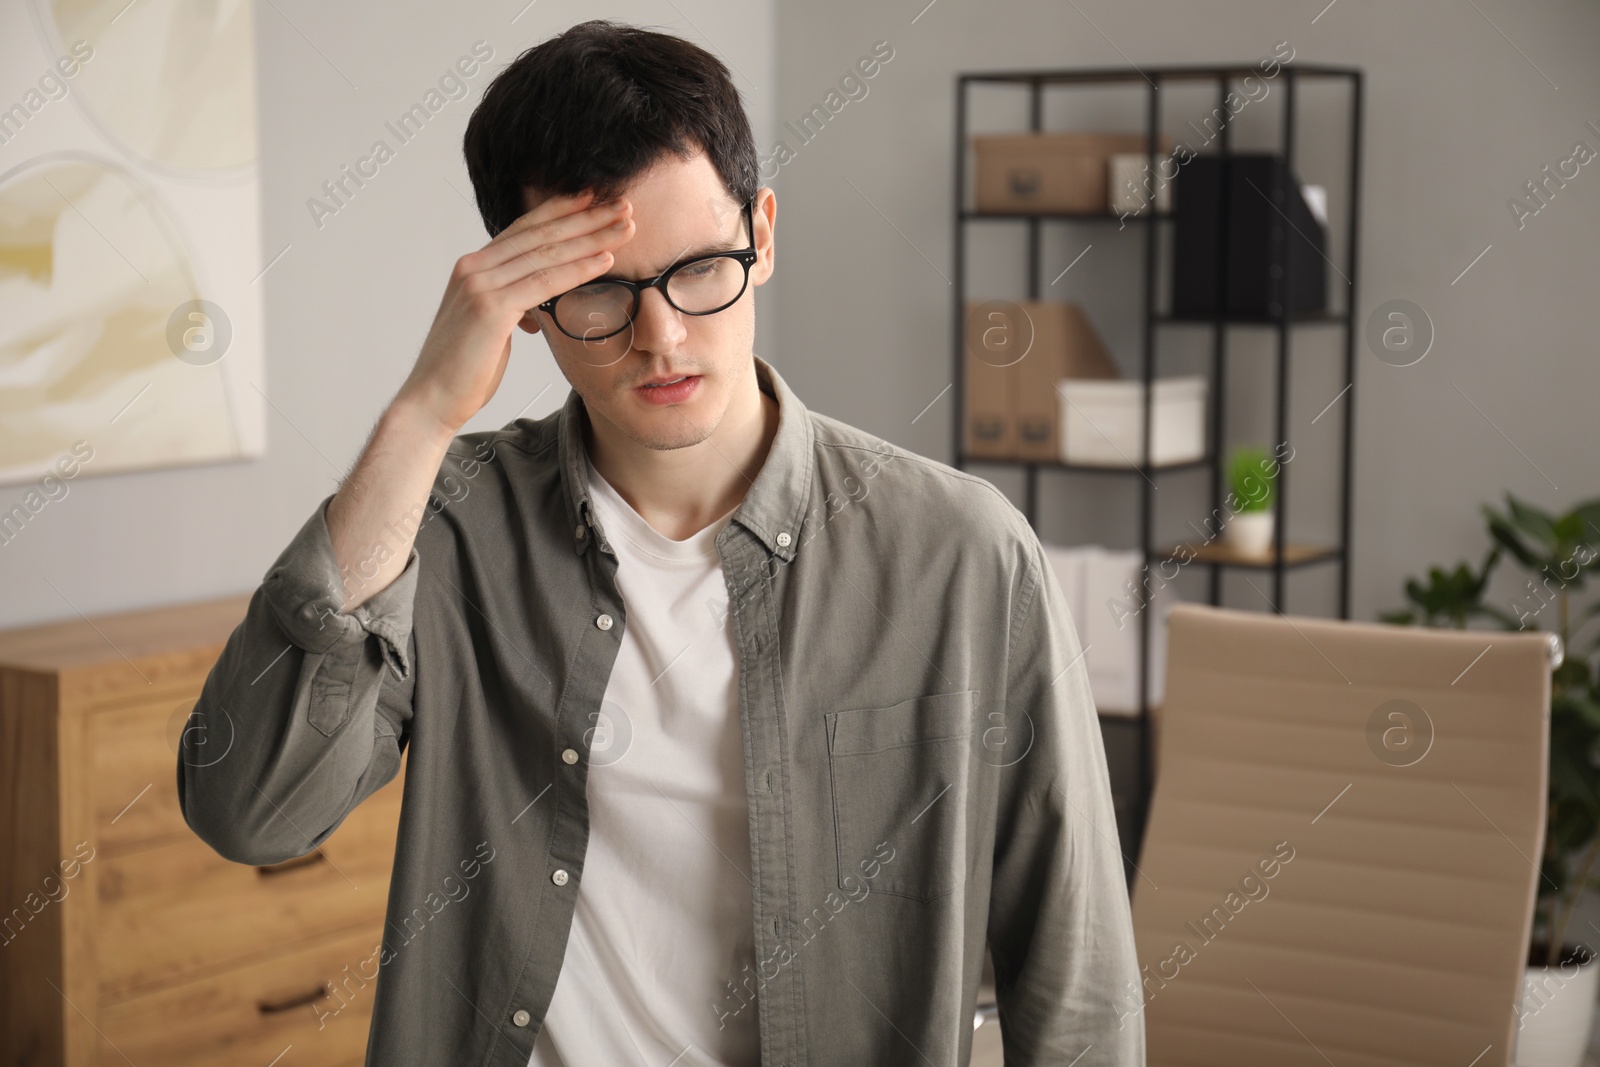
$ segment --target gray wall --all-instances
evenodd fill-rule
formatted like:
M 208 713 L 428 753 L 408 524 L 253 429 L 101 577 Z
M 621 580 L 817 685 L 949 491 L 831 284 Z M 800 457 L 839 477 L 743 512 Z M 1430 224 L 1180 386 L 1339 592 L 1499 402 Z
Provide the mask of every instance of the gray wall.
M 1600 4 L 1336 0 L 1276 4 L 1265 0 L 1038 3 L 915 0 L 890 6 L 821 0 L 779 6 L 780 124 L 803 116 L 851 61 L 880 39 L 893 43 L 895 58 L 773 181 L 779 193 L 781 355 L 787 377 L 809 404 L 937 458 L 950 459 L 950 395 L 917 417 L 951 380 L 953 76 L 958 70 L 1253 62 L 1288 40 L 1298 61 L 1358 65 L 1368 73 L 1358 325 L 1383 301 L 1405 298 L 1427 309 L 1438 337 L 1423 361 L 1403 369 L 1382 363 L 1361 343 L 1357 358 L 1352 616 L 1364 619 L 1400 604 L 1402 579 L 1436 561 L 1479 560 L 1486 548 L 1478 505 L 1513 494 L 1551 508 L 1600 494 L 1600 435 L 1591 412 L 1600 384 L 1595 325 L 1600 233 L 1600 160 L 1588 164 L 1520 232 L 1506 201 L 1581 140 L 1600 151 L 1600 69 Z M 1336 331 L 1299 332 L 1291 378 L 1290 538 L 1316 541 L 1333 535 L 1340 407 L 1312 422 L 1344 386 Z M 1042 279 L 1050 281 L 1090 243 L 1094 246 L 1048 294 L 1084 302 L 1126 374 L 1140 374 L 1137 230 L 1053 224 L 1044 242 Z M 1136 478 L 1047 473 L 1041 485 L 1041 533 L 1047 540 L 1136 545 Z M 1231 372 L 1229 439 L 1269 440 L 1272 380 L 1274 353 L 1265 334 L 1240 334 Z M 1021 223 L 970 227 L 969 294 L 981 298 L 1024 297 L 1026 246 Z M 1335 165 L 1346 133 L 1333 95 L 1305 93 L 1300 161 L 1306 180 L 1327 183 L 1336 206 L 1344 194 Z M 1142 128 L 1145 83 L 1137 88 L 1045 108 L 1047 128 Z M 1203 475 L 1170 474 L 1159 480 L 1157 536 L 1173 538 L 1208 512 Z M 1288 610 L 1322 615 L 1336 610 L 1334 569 L 1324 566 L 1289 581 Z M 1024 94 L 989 90 L 975 99 L 977 131 L 1026 129 Z M 1247 146 L 1277 132 L 1278 91 L 1240 113 L 1238 132 Z M 1200 336 L 1163 332 L 1159 373 L 1195 369 Z M 1213 106 L 1205 95 L 1170 91 L 1164 105 L 1172 133 Z M 1236 576 L 1224 584 L 1224 604 L 1263 609 L 1272 583 L 1252 574 L 1258 593 Z M 1022 503 L 1022 481 L 1005 468 L 974 467 Z M 1505 564 L 1492 587 L 1502 604 L 1521 589 Z M 1197 566 L 1180 579 L 1185 597 L 1206 595 Z
M 1426 359 L 1406 369 L 1358 351 L 1353 613 L 1360 619 L 1397 604 L 1401 579 L 1431 563 L 1481 555 L 1479 505 L 1509 491 L 1552 508 L 1595 493 L 1600 449 L 1587 412 L 1598 387 L 1593 305 L 1600 232 L 1600 162 L 1588 166 L 1519 232 L 1505 201 L 1581 139 L 1600 150 L 1600 64 L 1600 7 L 1590 2 L 1532 4 L 1338 1 L 1318 17 L 1321 4 L 1153 2 L 858 4 L 839 0 L 755 5 L 675 1 L 615 6 L 611 15 L 684 33 L 735 66 L 765 156 L 782 137 L 796 152 L 768 181 L 778 192 L 779 274 L 759 292 L 758 352 L 775 361 L 808 405 L 943 461 L 950 459 L 950 394 L 919 415 L 950 381 L 953 73 L 963 69 L 1252 61 L 1288 40 L 1301 60 L 1362 65 L 1369 75 L 1358 322 L 1385 300 L 1406 298 L 1428 309 L 1439 335 Z M 304 201 L 476 39 L 489 41 L 497 63 L 595 11 L 549 0 L 525 8 L 513 3 L 454 8 L 412 2 L 396 9 L 258 5 L 265 248 L 293 247 L 266 277 L 270 452 L 258 462 L 73 480 L 71 491 L 0 552 L 0 626 L 248 591 L 358 451 L 372 422 L 410 367 L 454 258 L 484 241 L 460 157 L 460 134 L 483 78 L 319 232 Z M 1292 537 L 1329 535 L 1339 409 L 1311 421 L 1342 390 L 1335 333 L 1302 333 L 1292 377 Z M 1137 373 L 1136 249 L 1111 228 L 1053 228 L 1043 250 L 1046 280 L 1091 243 L 1095 245 L 1050 294 L 1085 302 L 1126 373 Z M 1049 474 L 1042 487 L 1044 537 L 1132 545 L 1133 480 Z M 471 429 L 553 410 L 567 390 L 541 339 L 521 335 L 501 393 Z M 1242 336 L 1234 358 L 1230 439 L 1265 438 L 1272 354 L 1263 337 Z M 1023 296 L 1021 229 L 991 226 L 975 238 L 969 276 L 976 297 Z M 895 54 L 809 145 L 780 126 L 809 112 L 879 40 Z M 1126 126 L 1139 120 L 1141 97 L 1128 93 L 1048 109 L 1047 125 Z M 1197 475 L 1162 479 L 1160 535 L 1174 536 L 1208 510 Z M 1337 158 L 1335 102 L 1307 93 L 1303 171 Z M 1323 614 L 1333 605 L 1327 568 L 1290 582 L 1289 610 Z M 1020 98 L 991 93 L 979 106 L 980 129 L 1018 129 L 1027 121 Z M 1195 337 L 1163 334 L 1162 373 L 1188 370 L 1201 353 Z M 1274 93 L 1241 116 L 1240 137 L 1265 137 L 1282 96 Z M 1173 129 L 1210 108 L 1197 93 L 1168 96 Z M 1261 595 L 1233 580 L 1225 602 L 1261 608 Z M 1021 503 L 1021 485 L 1007 470 L 980 468 Z M 1504 599 L 1515 592 L 1508 569 L 1496 587 Z M 353 92 L 319 50 L 361 87 Z M 26 487 L 0 490 L 2 509 Z

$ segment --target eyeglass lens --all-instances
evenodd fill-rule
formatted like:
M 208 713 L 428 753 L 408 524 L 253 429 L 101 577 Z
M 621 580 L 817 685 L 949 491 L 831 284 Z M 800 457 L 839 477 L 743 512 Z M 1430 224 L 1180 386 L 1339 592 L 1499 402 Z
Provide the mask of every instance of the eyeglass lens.
M 553 308 L 557 323 L 564 331 L 582 338 L 599 338 L 620 330 L 627 325 L 633 295 L 626 286 L 613 282 L 596 282 L 575 289 L 563 295 Z M 736 300 L 745 285 L 746 270 L 743 264 L 730 257 L 721 257 L 690 264 L 676 271 L 666 283 L 666 294 L 670 302 L 685 313 L 708 313 L 719 310 Z

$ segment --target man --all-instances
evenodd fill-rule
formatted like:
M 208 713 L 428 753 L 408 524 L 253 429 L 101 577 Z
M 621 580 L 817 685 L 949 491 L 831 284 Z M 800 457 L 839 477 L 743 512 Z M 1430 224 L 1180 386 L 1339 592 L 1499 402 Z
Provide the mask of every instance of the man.
M 1142 1064 L 1134 946 L 1101 743 L 1077 636 L 1034 533 L 992 485 L 805 408 L 773 366 L 753 354 L 753 292 L 774 273 L 776 196 L 760 187 L 751 130 L 723 63 L 679 38 L 597 20 L 525 52 L 490 84 L 465 133 L 468 168 L 492 241 L 457 261 L 427 341 L 352 471 L 272 566 L 207 682 L 191 727 L 228 720 L 235 740 L 224 759 L 179 758 L 179 798 L 194 832 L 231 860 L 266 865 L 310 852 L 409 758 L 367 1064 L 496 1066 L 966 1064 L 986 942 L 992 951 L 1007 1064 Z M 572 390 L 558 413 L 464 436 L 459 430 L 496 392 L 517 327 L 542 334 Z M 448 878 L 465 889 L 422 928 L 406 923 Z

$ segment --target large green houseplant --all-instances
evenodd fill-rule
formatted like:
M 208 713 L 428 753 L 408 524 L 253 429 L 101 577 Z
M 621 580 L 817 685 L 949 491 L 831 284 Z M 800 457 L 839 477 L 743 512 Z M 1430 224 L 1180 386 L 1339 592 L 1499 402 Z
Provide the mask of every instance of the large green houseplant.
M 1595 865 L 1600 857 L 1600 678 L 1592 663 L 1600 641 L 1583 633 L 1600 613 L 1600 604 L 1594 604 L 1574 619 L 1574 600 L 1600 566 L 1600 497 L 1580 504 L 1557 517 L 1506 494 L 1506 509 L 1482 508 L 1492 546 L 1477 571 L 1462 562 L 1452 571 L 1431 567 L 1426 583 L 1413 578 L 1404 585 L 1409 608 L 1380 616 L 1386 622 L 1465 628 L 1479 619 L 1508 630 L 1544 629 L 1559 636 L 1566 655 L 1552 677 L 1548 812 L 1533 936 L 1534 953 L 1543 952 L 1543 966 L 1555 966 L 1561 959 L 1573 910 L 1586 888 L 1600 888 Z M 1484 602 L 1490 573 L 1502 556 L 1508 556 L 1530 576 L 1523 591 L 1506 609 Z

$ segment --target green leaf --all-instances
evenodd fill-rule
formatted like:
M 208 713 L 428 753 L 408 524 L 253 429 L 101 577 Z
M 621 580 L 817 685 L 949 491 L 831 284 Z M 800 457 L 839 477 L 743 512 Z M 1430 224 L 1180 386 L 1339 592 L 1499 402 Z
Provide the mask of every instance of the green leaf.
M 1481 597 L 1486 590 L 1491 573 L 1501 557 L 1502 549 L 1500 545 L 1494 543 L 1486 555 L 1476 578 L 1472 591 L 1475 596 Z
M 1506 630 L 1519 631 L 1523 628 L 1521 619 L 1496 606 L 1490 605 L 1481 605 L 1479 610 L 1484 615 L 1501 623 Z
M 1272 507 L 1278 466 L 1264 447 L 1242 444 L 1231 451 L 1228 463 L 1229 484 L 1233 495 L 1239 502 L 1239 510 L 1247 512 L 1268 510 Z
M 1582 539 L 1591 545 L 1600 544 L 1600 497 L 1575 506 L 1570 513 L 1578 518 L 1583 527 Z M 1596 560 L 1593 566 L 1600 567 L 1600 560 Z
M 1547 551 L 1555 548 L 1560 540 L 1557 534 L 1553 517 L 1537 507 L 1519 501 L 1508 491 L 1506 498 L 1511 516 L 1517 527 L 1536 539 Z
M 1575 547 L 1584 537 L 1584 527 L 1581 518 L 1569 511 L 1555 519 L 1553 525 L 1556 538 L 1556 544 L 1562 548 L 1563 557 L 1570 555 L 1570 548 Z
M 1405 581 L 1404 588 L 1408 600 L 1418 609 L 1425 624 L 1432 626 L 1447 625 L 1464 629 L 1469 619 L 1480 616 L 1490 616 L 1509 628 L 1515 628 L 1515 621 L 1509 621 L 1505 613 L 1484 605 L 1482 599 L 1491 572 L 1500 557 L 1500 547 L 1493 545 L 1476 573 L 1466 562 L 1459 562 L 1452 572 L 1436 565 L 1429 568 L 1427 585 L 1411 577 Z M 1417 612 L 1407 610 L 1403 616 L 1398 611 L 1392 621 L 1412 622 L 1417 616 Z
M 1573 715 L 1600 735 L 1600 701 L 1596 701 L 1591 694 L 1581 689 L 1575 689 L 1552 698 L 1552 719 L 1564 715 Z M 1583 680 L 1587 680 L 1588 672 L 1587 666 L 1579 662 Z M 1563 669 L 1574 661 L 1569 661 L 1563 664 Z M 1552 727 L 1553 734 L 1557 728 L 1553 720 Z
M 1526 567 L 1537 572 L 1544 568 L 1546 560 L 1525 545 L 1521 535 L 1510 519 L 1485 504 L 1482 508 L 1492 538 Z

